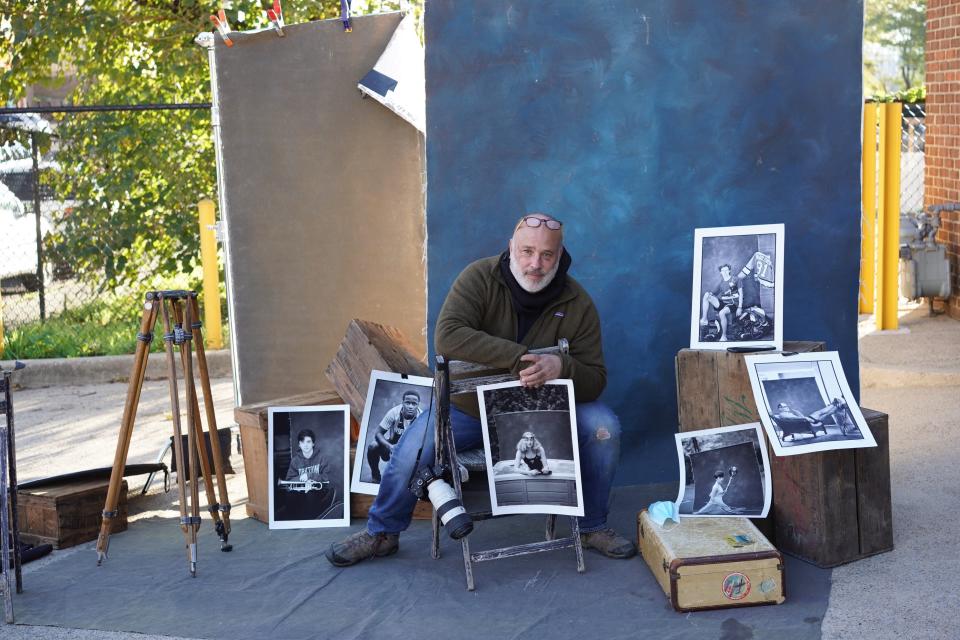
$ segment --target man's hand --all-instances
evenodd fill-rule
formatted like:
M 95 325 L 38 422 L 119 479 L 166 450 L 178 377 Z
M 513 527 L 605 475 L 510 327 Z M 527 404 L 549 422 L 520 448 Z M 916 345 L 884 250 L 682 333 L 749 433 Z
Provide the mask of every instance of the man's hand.
M 559 356 L 551 354 L 528 354 L 522 356 L 520 360 L 523 362 L 529 362 L 533 364 L 520 371 L 520 380 L 523 386 L 535 388 L 539 387 L 548 381 L 557 378 L 561 375 L 562 367 L 562 361 Z

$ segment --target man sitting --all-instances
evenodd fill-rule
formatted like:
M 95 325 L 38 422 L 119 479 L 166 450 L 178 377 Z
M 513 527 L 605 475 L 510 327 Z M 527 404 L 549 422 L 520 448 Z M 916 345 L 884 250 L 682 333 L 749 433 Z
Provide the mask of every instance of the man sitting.
M 585 515 L 579 521 L 583 545 L 612 558 L 629 558 L 637 552 L 634 544 L 606 526 L 609 495 L 619 456 L 620 425 L 615 413 L 597 401 L 606 384 L 599 317 L 592 300 L 580 284 L 566 274 L 572 261 L 563 247 L 562 223 L 549 215 L 536 213 L 521 217 L 503 254 L 479 260 L 468 266 L 455 281 L 439 314 L 435 334 L 435 350 L 449 359 L 467 360 L 517 372 L 523 385 L 536 388 L 555 378 L 572 378 L 577 401 L 576 411 Z M 417 498 L 408 488 L 421 446 L 420 465 L 433 463 L 434 439 L 424 430 L 433 428 L 431 411 L 423 413 L 404 432 L 384 470 L 378 494 L 369 512 L 366 528 L 329 547 L 325 555 L 335 566 L 348 566 L 365 559 L 391 555 L 399 549 L 399 533 L 409 526 Z M 450 417 L 457 449 L 470 449 L 482 446 L 482 432 L 476 395 L 454 399 Z M 531 354 L 529 350 L 556 345 L 562 337 L 570 342 L 569 354 Z

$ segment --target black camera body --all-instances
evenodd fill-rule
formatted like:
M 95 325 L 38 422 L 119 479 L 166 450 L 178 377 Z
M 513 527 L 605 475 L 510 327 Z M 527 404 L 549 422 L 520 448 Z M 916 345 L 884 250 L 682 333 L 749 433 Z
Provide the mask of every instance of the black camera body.
M 470 516 L 463 507 L 449 481 L 451 477 L 449 468 L 445 464 L 435 468 L 430 465 L 424 465 L 417 470 L 410 482 L 409 488 L 420 500 L 430 500 L 438 516 L 451 538 L 457 540 L 469 534 L 473 529 L 473 522 Z

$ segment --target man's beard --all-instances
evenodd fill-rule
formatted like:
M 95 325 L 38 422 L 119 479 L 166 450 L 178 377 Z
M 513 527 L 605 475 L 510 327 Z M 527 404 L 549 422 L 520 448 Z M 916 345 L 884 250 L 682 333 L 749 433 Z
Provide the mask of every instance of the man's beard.
M 550 270 L 546 272 L 539 270 L 530 269 L 531 275 L 545 274 L 539 282 L 533 280 L 523 273 L 511 252 L 509 259 L 510 270 L 517 281 L 524 290 L 530 293 L 538 293 L 547 287 L 552 281 L 556 275 L 561 261 L 558 259 Z

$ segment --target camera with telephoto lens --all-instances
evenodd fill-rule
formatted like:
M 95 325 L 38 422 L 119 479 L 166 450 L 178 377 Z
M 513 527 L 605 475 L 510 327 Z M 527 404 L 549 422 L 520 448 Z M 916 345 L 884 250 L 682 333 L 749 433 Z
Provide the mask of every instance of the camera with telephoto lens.
M 427 465 L 420 468 L 411 480 L 409 488 L 421 500 L 429 499 L 443 525 L 452 539 L 459 540 L 473 531 L 473 522 L 470 516 L 463 507 L 454 490 L 445 478 L 449 476 L 449 470 L 445 465 L 437 468 Z

